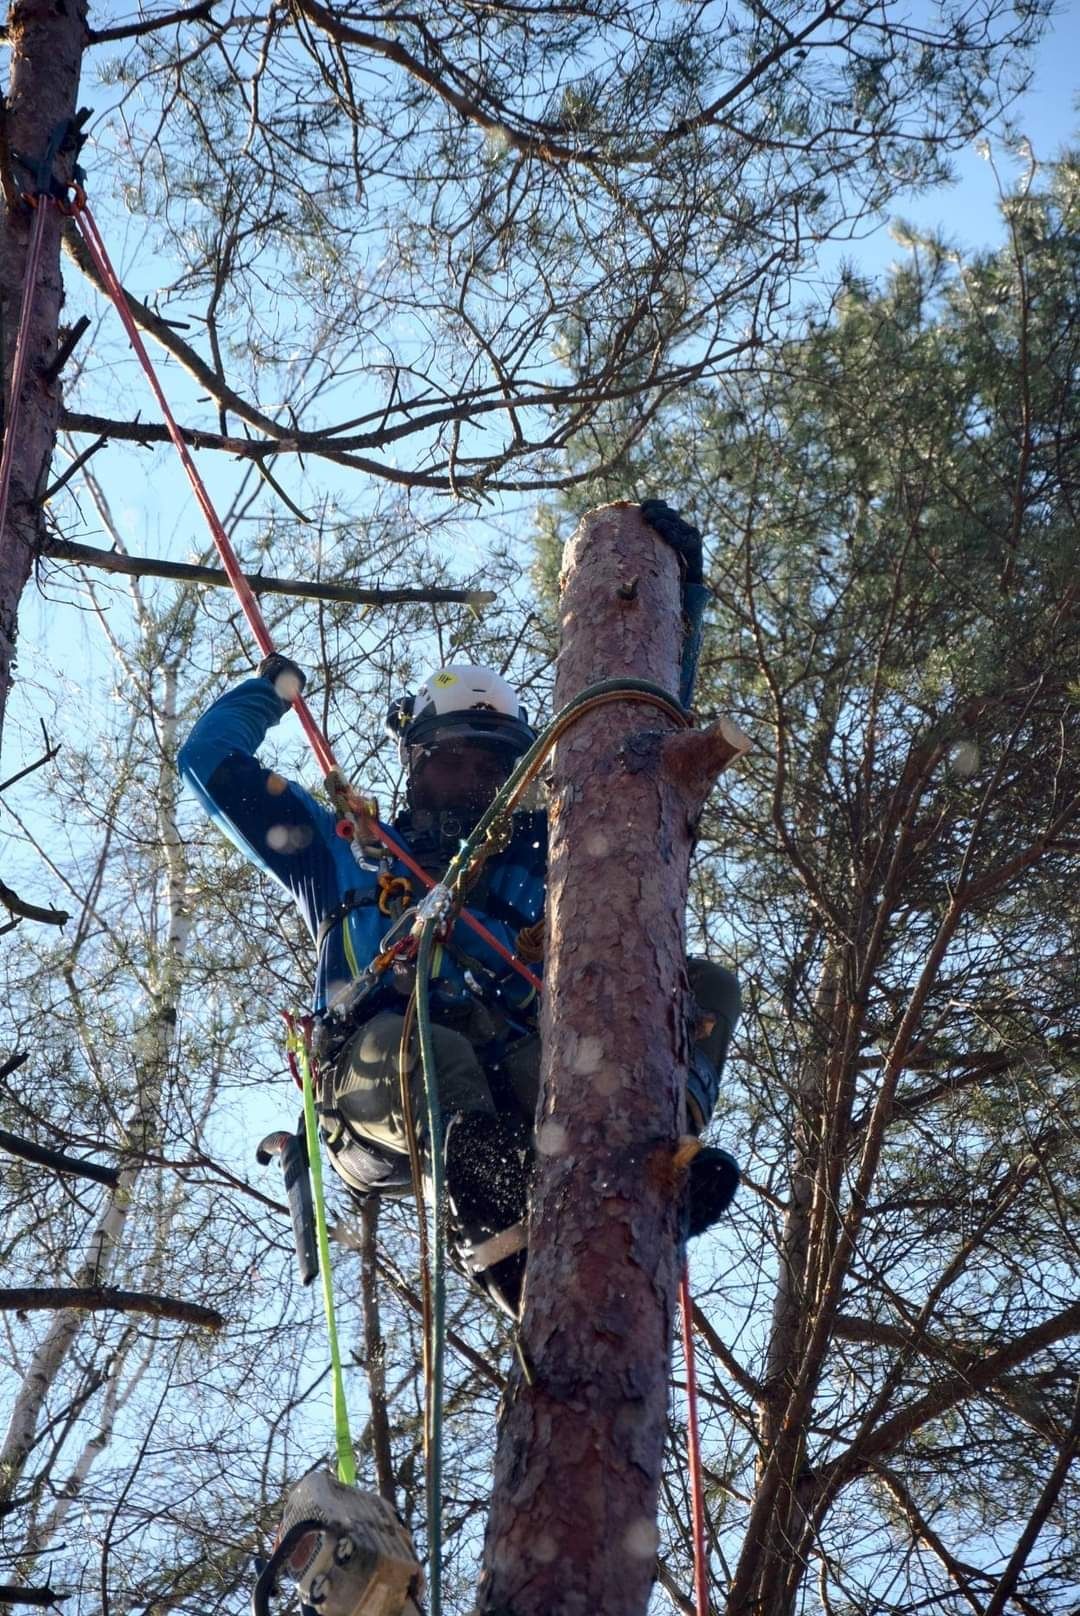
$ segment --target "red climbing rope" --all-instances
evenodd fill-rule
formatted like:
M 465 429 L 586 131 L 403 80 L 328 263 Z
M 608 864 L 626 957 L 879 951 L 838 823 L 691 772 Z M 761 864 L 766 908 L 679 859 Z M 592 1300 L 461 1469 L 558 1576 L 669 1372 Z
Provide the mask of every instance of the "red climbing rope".
M 71 209 L 104 287 L 117 310 L 131 344 L 144 369 L 170 435 L 208 525 L 218 554 L 261 652 L 268 657 L 275 648 L 257 602 L 238 560 L 162 389 L 90 209 L 81 195 Z M 294 709 L 325 777 L 341 775 L 332 750 L 300 693 L 293 698 Z M 463 908 L 460 918 L 538 992 L 542 982 L 480 920 Z M 372 818 L 371 828 L 376 838 L 428 889 L 437 884 L 384 827 Z
M 11 385 L 4 427 L 3 446 L 0 462 L 0 533 L 6 525 L 10 481 L 29 341 L 29 333 L 42 246 L 46 209 L 43 200 L 35 208 L 26 254 L 21 310 L 12 365 Z
M 163 392 L 89 207 L 80 193 L 71 209 L 104 287 L 115 305 L 133 348 L 142 365 L 199 504 L 205 516 L 221 561 L 264 657 L 275 649 L 258 605 Z M 692 1305 L 688 1269 L 684 1263 L 679 1284 L 683 1342 L 687 1378 L 688 1434 L 694 1553 L 694 1581 L 696 1616 L 708 1616 L 704 1507 L 692 1325 Z M 292 703 L 325 776 L 340 775 L 330 744 L 318 726 L 300 693 Z M 539 992 L 542 982 L 474 916 L 463 909 L 461 919 Z M 371 827 L 383 845 L 429 889 L 437 884 L 377 820 Z M 13 438 L 10 426 L 4 442 L 4 471 L 0 473 L 0 514 L 6 497 L 10 444 Z M 21 349 L 17 346 L 13 382 L 13 401 L 20 380 L 19 361 Z M 29 264 L 24 292 L 24 324 L 32 283 Z M 39 239 L 43 209 L 39 208 L 34 228 Z
M 708 1616 L 709 1611 L 705 1533 L 705 1518 L 698 1411 L 696 1368 L 693 1340 L 693 1304 L 690 1289 L 688 1264 L 684 1262 L 680 1278 L 680 1302 L 683 1348 L 686 1368 L 688 1443 L 694 1560 L 694 1588 L 696 1616 Z

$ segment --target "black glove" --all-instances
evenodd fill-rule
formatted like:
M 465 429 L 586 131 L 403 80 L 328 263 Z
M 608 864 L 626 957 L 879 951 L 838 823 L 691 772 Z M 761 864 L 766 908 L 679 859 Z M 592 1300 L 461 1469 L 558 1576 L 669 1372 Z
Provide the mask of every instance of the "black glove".
M 262 659 L 257 670 L 258 676 L 266 679 L 276 686 L 277 679 L 283 674 L 288 673 L 297 678 L 301 694 L 306 684 L 306 675 L 296 663 L 289 658 L 275 652 Z
M 679 556 L 684 566 L 684 582 L 689 585 L 701 585 L 703 580 L 702 538 L 699 530 L 685 521 L 663 499 L 646 499 L 641 502 L 639 507 L 645 520 L 663 540 L 671 546 Z

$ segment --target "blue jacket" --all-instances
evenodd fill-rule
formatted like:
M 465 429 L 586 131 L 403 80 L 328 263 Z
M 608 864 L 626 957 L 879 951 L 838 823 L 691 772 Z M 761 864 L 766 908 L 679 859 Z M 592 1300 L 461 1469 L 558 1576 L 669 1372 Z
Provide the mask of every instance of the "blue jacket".
M 406 867 L 383 852 L 358 863 L 350 842 L 336 834 L 337 815 L 298 785 L 263 767 L 254 755 L 268 731 L 288 710 L 268 680 L 253 677 L 222 695 L 197 722 L 178 756 L 180 772 L 208 813 L 246 857 L 291 894 L 314 941 L 320 938 L 312 1007 L 317 1014 L 372 963 L 392 922 L 378 907 L 380 870 L 412 881 L 414 902 L 423 896 Z M 505 1012 L 522 1032 L 536 1023 L 536 991 L 459 917 L 445 946 L 435 952 L 431 1006 L 437 1019 L 468 1007 L 477 995 Z M 479 886 L 481 908 L 469 907 L 504 945 L 513 951 L 518 931 L 541 918 L 545 892 L 546 828 L 541 815 L 518 815 L 508 848 L 489 860 Z M 370 1000 L 370 1012 L 405 1004 L 388 980 Z M 396 841 L 408 847 L 403 831 L 392 828 Z

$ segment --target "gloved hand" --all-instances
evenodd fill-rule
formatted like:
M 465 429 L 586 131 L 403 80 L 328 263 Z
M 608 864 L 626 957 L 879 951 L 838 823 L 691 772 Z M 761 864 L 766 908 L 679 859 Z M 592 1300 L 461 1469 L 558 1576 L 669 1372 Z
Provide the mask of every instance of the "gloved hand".
M 685 569 L 684 582 L 688 585 L 701 585 L 703 580 L 702 539 L 700 530 L 684 521 L 663 499 L 646 499 L 640 503 L 640 510 L 645 520 L 663 540 L 671 546 L 681 558 Z
M 257 670 L 258 676 L 269 680 L 274 686 L 276 693 L 283 702 L 290 703 L 297 694 L 302 693 L 306 683 L 306 675 L 297 664 L 287 657 L 275 652 L 262 659 Z

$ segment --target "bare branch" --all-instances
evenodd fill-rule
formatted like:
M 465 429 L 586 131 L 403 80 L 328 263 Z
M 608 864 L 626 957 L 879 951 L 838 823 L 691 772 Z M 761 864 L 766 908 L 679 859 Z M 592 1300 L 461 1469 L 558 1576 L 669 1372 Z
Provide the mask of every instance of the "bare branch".
M 362 588 L 341 584 L 283 578 L 248 573 L 247 581 L 254 594 L 270 594 L 378 606 L 405 603 L 449 603 L 478 607 L 491 604 L 497 596 L 491 591 L 447 588 L 395 589 Z M 84 545 L 51 536 L 42 547 L 43 554 L 117 574 L 160 577 L 198 585 L 230 589 L 232 585 L 225 572 L 221 569 L 128 555 Z
M 45 491 L 41 498 L 42 505 L 49 503 L 99 450 L 108 444 L 108 434 L 101 434 L 84 450 L 78 455 L 64 471 Z
M 115 1188 L 119 1179 L 119 1172 L 113 1168 L 71 1157 L 58 1151 L 52 1150 L 4 1130 L 0 1130 L 0 1147 L 13 1155 L 36 1164 L 50 1167 L 62 1173 L 74 1174 Z
M 24 1605 L 51 1608 L 70 1596 L 55 1593 L 50 1587 L 34 1588 L 0 1584 L 0 1605 Z
M 216 0 L 200 0 L 196 5 L 128 24 L 119 24 L 110 28 L 100 30 L 88 29 L 87 40 L 89 44 L 107 43 L 145 35 L 183 22 L 207 19 L 211 16 Z
M 83 314 L 66 333 L 59 343 L 55 357 L 42 373 L 42 381 L 49 386 L 58 379 L 68 359 L 82 336 L 91 324 L 90 318 Z
M 13 929 L 20 919 L 29 919 L 40 923 L 55 925 L 62 928 L 72 916 L 66 911 L 48 908 L 32 904 L 22 899 L 4 883 L 0 880 L 0 902 L 17 918 L 6 926 L 0 929 L 0 933 Z
M 216 1332 L 225 1326 L 225 1317 L 213 1309 L 196 1304 L 142 1292 L 125 1291 L 112 1287 L 52 1288 L 36 1287 L 0 1288 L 0 1311 L 64 1311 L 69 1310 L 134 1312 L 196 1325 Z
M 456 1331 L 447 1329 L 447 1343 L 490 1385 L 501 1392 L 505 1387 L 505 1379 L 494 1366 Z M 416 1290 L 408 1285 L 394 1266 L 376 1252 L 375 1263 L 378 1274 L 417 1317 L 423 1317 L 423 1303 Z M 342 1219 L 330 1228 L 330 1238 L 347 1249 L 363 1253 L 364 1248 L 361 1237 Z
M 48 734 L 42 722 L 42 729 L 46 749 L 43 755 L 4 781 L 0 785 L 0 795 L 12 785 L 51 761 L 57 756 L 60 749 L 60 745 L 53 746 L 49 741 Z

